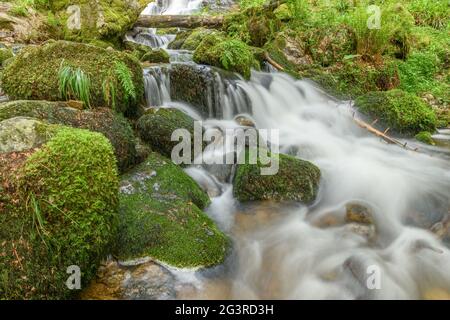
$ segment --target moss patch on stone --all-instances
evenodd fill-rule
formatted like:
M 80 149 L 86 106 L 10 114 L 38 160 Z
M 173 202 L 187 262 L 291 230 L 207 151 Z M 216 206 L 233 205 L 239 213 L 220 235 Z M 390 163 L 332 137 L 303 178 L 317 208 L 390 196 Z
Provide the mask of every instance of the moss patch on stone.
M 78 128 L 86 129 L 104 134 L 113 145 L 119 168 L 123 171 L 135 163 L 136 157 L 136 144 L 133 131 L 128 121 L 122 115 L 107 108 L 99 108 L 88 111 L 69 108 L 67 102 L 55 102 L 32 100 L 18 100 L 0 104 L 0 121 L 10 118 L 20 116 L 30 117 L 42 120 L 54 124 L 60 124 Z
M 153 49 L 155 50 L 151 50 L 146 53 L 141 57 L 141 61 L 145 62 L 154 63 L 169 63 L 170 59 L 170 57 L 168 53 L 163 49 Z
M 169 159 L 153 152 L 146 161 L 122 177 L 120 190 L 120 228 L 118 241 L 117 254 L 120 259 L 125 260 L 148 256 L 179 267 L 190 267 L 209 266 L 220 263 L 224 260 L 228 244 L 228 239 L 205 213 L 201 211 L 209 202 L 209 198 L 192 179 Z
M 82 287 L 86 285 L 95 274 L 99 261 L 105 257 L 109 250 L 116 231 L 118 198 L 117 194 L 118 182 L 116 165 L 111 145 L 103 135 L 80 129 L 62 128 L 49 142 L 30 156 L 5 154 L 0 155 L 0 163 L 2 167 L 0 178 L 2 186 L 7 186 L 8 198 L 3 197 L 0 202 L 1 213 L 0 246 L 0 291 L 2 298 L 15 299 L 62 299 L 71 297 L 78 292 L 66 287 L 67 268 L 72 265 L 78 265 L 81 270 Z M 17 164 L 15 159 L 21 159 L 21 163 Z
M 219 34 L 211 34 L 204 37 L 204 38 L 196 49 L 193 57 L 194 61 L 198 63 L 211 65 L 230 71 L 239 73 L 248 79 L 250 76 L 250 72 L 251 68 L 259 69 L 259 63 L 255 58 L 250 47 L 240 40 L 234 39 L 228 39 Z
M 260 170 L 263 166 L 258 158 L 258 164 L 249 164 L 249 153 L 257 151 L 247 151 L 246 155 L 247 163 L 238 165 L 236 171 L 233 183 L 233 192 L 235 197 L 240 201 L 268 200 L 283 201 L 298 201 L 307 204 L 312 202 L 316 197 L 321 176 L 319 168 L 310 162 L 287 155 L 279 154 L 279 169 L 277 173 L 273 175 L 262 175 Z
M 171 141 L 171 136 L 174 131 L 178 129 L 187 129 L 192 135 L 194 131 L 194 119 L 181 111 L 173 108 L 163 108 L 155 109 L 151 108 L 137 122 L 137 128 L 139 135 L 143 141 L 147 142 L 153 149 L 168 157 L 171 157 L 171 153 L 174 146 L 176 146 L 179 142 L 175 141 Z
M 435 145 L 435 143 L 430 132 L 424 131 L 422 131 L 415 135 L 415 139 L 426 144 L 433 145 Z
M 436 116 L 432 109 L 422 100 L 413 94 L 396 89 L 384 92 L 371 92 L 365 95 L 358 97 L 355 101 L 355 105 L 364 113 L 378 119 L 387 126 L 400 133 L 411 134 L 415 134 L 424 131 L 433 132 L 436 127 Z
M 52 41 L 40 46 L 26 48 L 6 67 L 1 76 L 2 88 L 12 99 L 43 100 L 57 101 L 61 99 L 59 84 L 59 72 L 61 65 L 65 65 L 80 69 L 90 79 L 90 102 L 93 107 L 110 107 L 119 112 L 131 115 L 136 112 L 137 105 L 143 97 L 144 90 L 143 85 L 142 69 L 138 61 L 125 53 L 103 49 L 99 47 L 66 41 Z M 134 100 L 130 96 L 130 86 L 134 88 Z

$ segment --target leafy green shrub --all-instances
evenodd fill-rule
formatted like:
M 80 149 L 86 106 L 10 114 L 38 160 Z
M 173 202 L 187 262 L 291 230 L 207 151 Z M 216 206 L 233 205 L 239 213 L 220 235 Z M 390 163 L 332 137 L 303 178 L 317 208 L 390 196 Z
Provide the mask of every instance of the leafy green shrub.
M 371 92 L 365 95 L 359 97 L 355 100 L 355 104 L 362 112 L 379 119 L 383 123 L 393 129 L 401 133 L 412 134 L 416 134 L 422 131 L 434 132 L 436 125 L 436 116 L 432 109 L 427 104 L 414 94 L 409 93 L 396 89 L 384 92 Z

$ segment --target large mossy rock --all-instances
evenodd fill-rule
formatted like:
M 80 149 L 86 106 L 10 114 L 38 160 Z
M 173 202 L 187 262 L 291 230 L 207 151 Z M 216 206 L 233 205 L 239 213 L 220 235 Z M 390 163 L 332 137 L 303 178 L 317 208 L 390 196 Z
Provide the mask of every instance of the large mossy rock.
M 240 40 L 236 39 L 229 39 L 218 33 L 206 35 L 196 49 L 193 56 L 194 61 L 201 64 L 206 64 L 241 74 L 245 78 L 250 78 L 250 72 L 251 68 L 259 69 L 259 64 L 249 46 Z
M 168 157 L 171 157 L 172 149 L 180 142 L 176 141 L 171 141 L 171 137 L 173 132 L 178 129 L 187 129 L 193 138 L 194 128 L 194 119 L 180 110 L 172 108 L 161 108 L 157 109 L 151 108 L 137 121 L 137 127 L 140 138 L 151 146 L 155 150 Z
M 408 134 L 416 134 L 422 131 L 426 131 L 433 132 L 436 127 L 436 116 L 431 107 L 415 95 L 397 89 L 384 92 L 371 92 L 359 97 L 355 100 L 355 104 L 361 112 L 378 119 L 387 126 L 398 132 Z
M 42 100 L 57 101 L 62 99 L 60 91 L 60 72 L 61 66 L 69 66 L 73 68 L 78 68 L 88 76 L 90 83 L 90 102 L 92 107 L 109 107 L 128 115 L 134 115 L 137 111 L 137 105 L 143 98 L 144 89 L 141 64 L 135 58 L 125 53 L 112 50 L 108 50 L 95 46 L 65 41 L 52 41 L 39 46 L 26 48 L 6 67 L 1 76 L 2 88 L 11 99 Z
M 16 117 L 0 121 L 0 153 L 17 152 L 25 151 L 39 146 L 46 142 L 50 137 L 52 133 L 56 130 L 56 126 L 49 125 L 35 119 L 26 117 Z
M 47 143 L 33 153 L 8 153 L 0 154 L 0 184 L 2 188 L 0 200 L 0 269 L 0 297 L 8 299 L 62 299 L 72 297 L 79 291 L 69 289 L 66 285 L 68 267 L 74 265 L 80 267 L 82 287 L 86 286 L 95 274 L 100 260 L 105 258 L 116 235 L 118 199 L 118 174 L 111 144 L 103 135 L 80 129 L 61 128 Z
M 86 42 L 94 40 L 108 41 L 114 44 L 119 44 L 124 35 L 134 24 L 142 11 L 148 3 L 152 2 L 152 0 L 98 0 L 94 1 L 90 0 L 55 0 L 50 2 L 50 8 L 55 17 L 62 26 L 64 39 L 82 42 Z M 78 26 L 74 21 L 76 17 L 80 18 L 81 22 Z
M 18 116 L 36 118 L 52 124 L 59 124 L 79 128 L 86 129 L 104 134 L 113 145 L 119 168 L 123 171 L 135 163 L 136 157 L 136 143 L 133 131 L 128 121 L 122 115 L 107 108 L 99 108 L 91 110 L 79 110 L 68 107 L 68 103 L 62 102 L 55 102 L 32 100 L 18 100 L 0 104 L 0 121 Z
M 194 64 L 175 63 L 171 65 L 170 74 L 170 87 L 172 99 L 175 101 L 183 101 L 193 105 L 198 113 L 205 117 L 213 116 L 210 113 L 210 106 L 215 105 L 215 101 L 216 95 L 207 93 L 213 88 L 214 80 L 214 74 L 210 67 Z
M 261 167 L 263 167 L 258 160 L 258 164 L 249 164 L 248 161 L 244 164 L 238 164 L 233 182 L 233 192 L 235 197 L 240 201 L 268 200 L 281 201 L 297 201 L 307 204 L 312 202 L 316 198 L 321 174 L 319 168 L 310 162 L 287 155 L 279 154 L 279 169 L 277 173 L 273 175 L 261 175 Z
M 146 161 L 122 177 L 120 185 L 120 223 L 117 256 L 122 260 L 134 259 L 146 256 L 180 267 L 190 267 L 209 266 L 220 263 L 224 260 L 228 244 L 228 239 L 216 226 L 210 218 L 201 210 L 208 205 L 209 199 L 206 193 L 179 167 L 169 159 L 153 152 Z

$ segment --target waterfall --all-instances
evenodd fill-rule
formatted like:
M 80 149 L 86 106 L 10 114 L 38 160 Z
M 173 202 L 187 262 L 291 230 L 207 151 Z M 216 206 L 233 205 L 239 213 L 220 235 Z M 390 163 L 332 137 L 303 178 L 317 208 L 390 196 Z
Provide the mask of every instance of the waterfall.
M 229 271 L 215 279 L 210 276 L 196 275 L 204 285 L 197 292 L 189 294 L 189 298 L 341 299 L 420 299 L 427 290 L 437 288 L 450 291 L 450 251 L 447 244 L 428 231 L 449 217 L 450 197 L 450 153 L 441 148 L 425 146 L 415 141 L 405 140 L 410 146 L 419 148 L 419 152 L 409 151 L 398 146 L 388 144 L 356 125 L 354 117 L 362 117 L 352 105 L 351 101 L 340 101 L 331 97 L 310 81 L 295 79 L 267 65 L 263 72 L 253 71 L 250 80 L 209 67 L 186 62 L 147 68 L 144 73 L 147 107 L 176 107 L 198 120 L 202 119 L 204 128 L 222 132 L 252 124 L 258 129 L 276 129 L 279 133 L 280 151 L 315 163 L 323 174 L 317 202 L 309 206 L 263 203 L 244 205 L 237 203 L 233 196 L 232 181 L 234 166 L 220 165 L 196 165 L 185 169 L 211 197 L 211 204 L 206 211 L 233 240 L 233 253 L 224 266 Z M 200 8 L 201 1 L 174 0 L 152 2 L 143 14 L 181 14 L 194 12 Z M 349 206 L 359 204 L 370 211 L 374 222 L 371 227 L 343 222 Z M 374 270 L 380 274 L 380 286 L 373 290 L 366 284 L 367 270 Z M 145 36 L 141 35 L 133 40 L 155 47 L 168 45 L 145 40 Z M 442 130 L 435 137 L 448 144 L 449 132 Z M 206 157 L 223 157 L 227 151 L 218 155 L 207 148 Z M 170 55 L 187 54 L 174 50 Z M 326 221 L 339 221 L 328 226 Z

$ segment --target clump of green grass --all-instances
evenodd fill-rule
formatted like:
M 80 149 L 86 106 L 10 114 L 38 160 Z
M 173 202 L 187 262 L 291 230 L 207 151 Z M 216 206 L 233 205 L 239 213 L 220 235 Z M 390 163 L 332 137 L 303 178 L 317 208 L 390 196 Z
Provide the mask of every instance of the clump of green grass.
M 74 99 L 82 101 L 86 107 L 91 108 L 90 99 L 90 81 L 89 76 L 84 73 L 84 71 L 79 68 L 74 68 L 68 65 L 64 65 L 64 61 L 62 61 L 58 74 L 59 84 L 59 90 L 61 98 L 66 100 L 74 98 Z
M 412 13 L 415 19 L 417 25 L 424 26 L 430 26 L 436 29 L 444 29 L 449 26 L 450 20 L 449 18 L 450 4 L 448 0 L 413 0 L 408 6 L 408 10 Z

